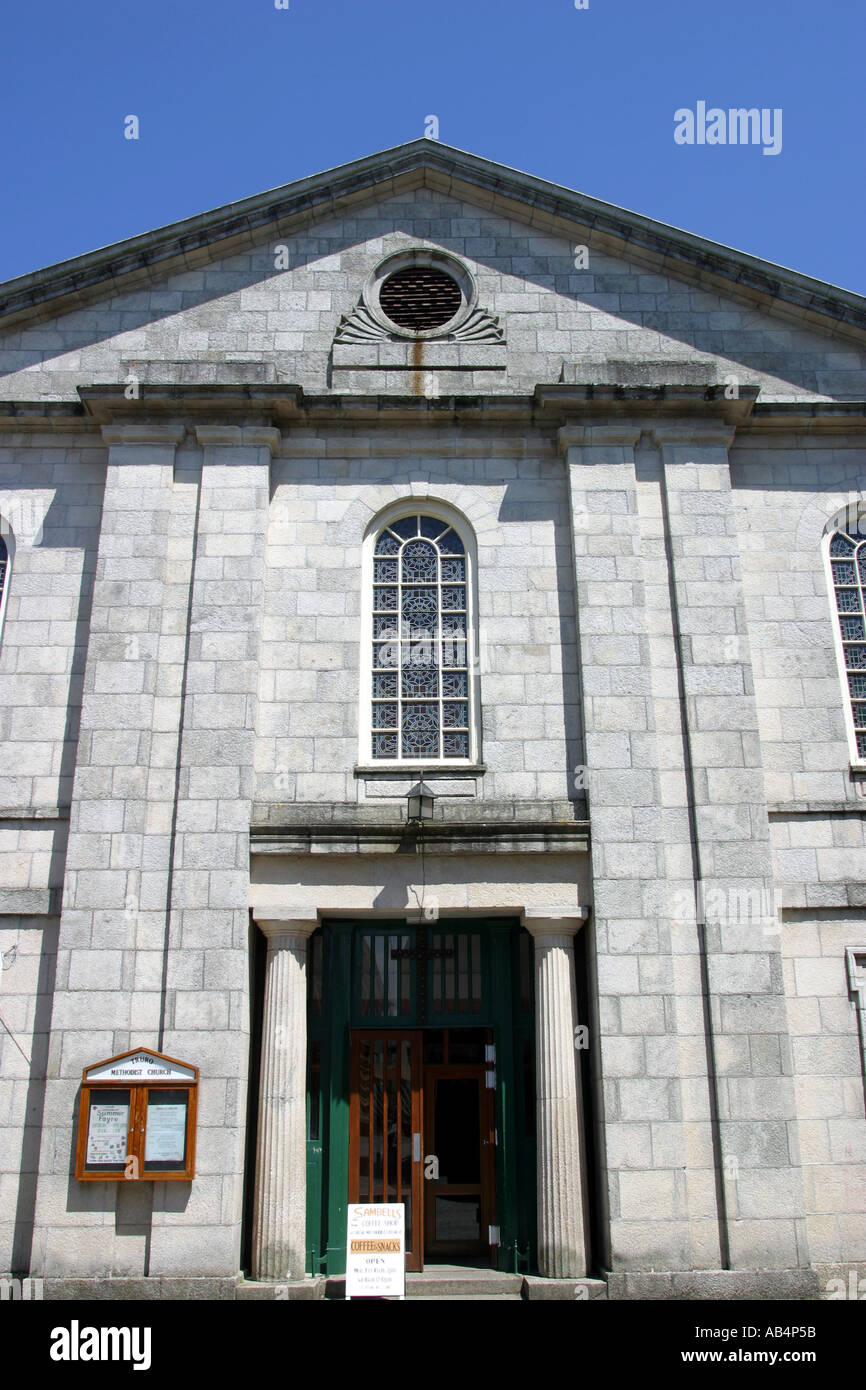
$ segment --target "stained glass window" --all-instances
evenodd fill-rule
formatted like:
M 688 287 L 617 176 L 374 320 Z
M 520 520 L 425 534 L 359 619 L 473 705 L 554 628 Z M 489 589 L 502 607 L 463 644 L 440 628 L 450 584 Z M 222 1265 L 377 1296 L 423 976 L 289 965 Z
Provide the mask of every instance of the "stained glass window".
M 9 555 L 6 543 L 2 536 L 0 536 L 0 616 L 3 612 L 3 599 L 8 576 L 9 560 Z
M 468 580 L 465 544 L 449 523 L 424 513 L 397 519 L 382 530 L 375 543 L 373 567 L 372 747 L 373 759 L 432 761 L 470 758 L 470 712 Z
M 850 708 L 852 713 L 858 759 L 866 759 L 866 670 L 866 609 L 863 604 L 866 587 L 866 517 L 857 517 L 847 530 L 837 531 L 831 538 L 829 554 Z

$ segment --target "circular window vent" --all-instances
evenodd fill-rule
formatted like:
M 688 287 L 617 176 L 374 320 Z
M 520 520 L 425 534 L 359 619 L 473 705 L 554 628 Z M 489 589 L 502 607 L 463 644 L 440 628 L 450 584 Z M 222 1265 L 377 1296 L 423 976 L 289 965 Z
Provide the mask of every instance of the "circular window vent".
M 395 272 L 382 284 L 379 294 L 379 303 L 382 311 L 395 324 L 406 331 L 427 332 L 442 327 L 455 317 L 462 305 L 461 289 L 452 277 L 440 269 L 427 265 L 414 265 Z

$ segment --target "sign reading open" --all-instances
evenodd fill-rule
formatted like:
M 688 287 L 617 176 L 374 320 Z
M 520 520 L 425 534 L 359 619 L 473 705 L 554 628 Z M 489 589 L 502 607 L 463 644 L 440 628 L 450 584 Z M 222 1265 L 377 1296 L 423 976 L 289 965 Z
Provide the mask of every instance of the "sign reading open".
M 348 1205 L 346 1298 L 373 1297 L 405 1298 L 405 1205 L 400 1204 L 352 1204 Z

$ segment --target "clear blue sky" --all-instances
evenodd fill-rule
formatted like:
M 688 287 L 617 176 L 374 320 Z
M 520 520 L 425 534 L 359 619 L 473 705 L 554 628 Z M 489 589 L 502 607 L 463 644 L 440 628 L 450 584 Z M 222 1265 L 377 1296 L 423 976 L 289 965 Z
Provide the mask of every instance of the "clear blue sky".
M 289 0 L 289 10 L 276 10 L 273 0 L 73 0 L 66 4 L 14 2 L 6 7 L 2 30 L 0 279 L 7 279 L 420 136 L 427 115 L 438 115 L 442 141 L 845 287 L 866 294 L 866 162 L 864 158 L 864 0 L 590 0 L 586 11 L 568 0 Z M 675 109 L 707 105 L 783 109 L 783 150 L 775 158 L 752 146 L 677 146 L 673 138 Z M 123 139 L 123 119 L 132 113 L 140 119 L 140 140 Z

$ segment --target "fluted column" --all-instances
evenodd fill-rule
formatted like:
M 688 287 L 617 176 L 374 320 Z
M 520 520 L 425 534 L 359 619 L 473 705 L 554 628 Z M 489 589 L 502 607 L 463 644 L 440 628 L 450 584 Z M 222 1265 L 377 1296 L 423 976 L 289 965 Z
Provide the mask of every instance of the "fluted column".
M 306 969 L 307 941 L 317 924 L 315 919 L 266 919 L 257 923 L 268 939 L 261 1062 L 253 1237 L 253 1277 L 262 1281 L 302 1277 L 305 1271 L 306 1159 L 306 1050 L 307 1002 Z
M 581 1085 L 574 1031 L 578 1022 L 572 940 L 581 926 L 584 918 L 524 915 L 524 925 L 534 938 L 535 978 L 538 1208 L 538 1257 L 540 1274 L 553 1278 L 581 1278 L 587 1273 L 583 1168 L 585 1163 L 582 1127 Z

